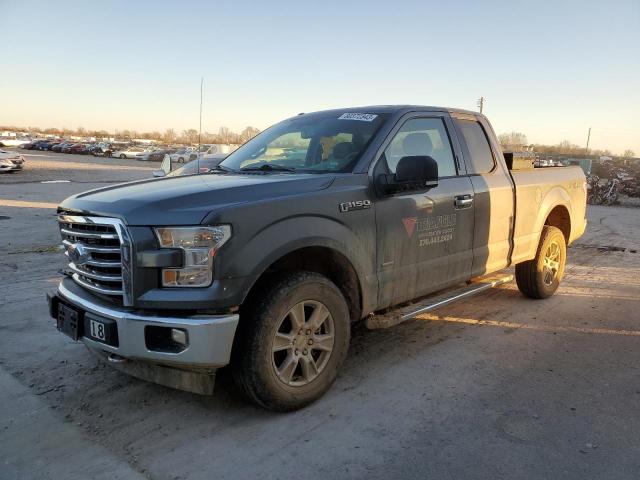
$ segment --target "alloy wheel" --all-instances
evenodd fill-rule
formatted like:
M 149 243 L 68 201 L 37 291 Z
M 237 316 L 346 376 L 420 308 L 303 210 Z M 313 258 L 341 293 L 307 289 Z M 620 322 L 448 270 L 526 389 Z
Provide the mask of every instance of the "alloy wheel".
M 554 241 L 549 244 L 545 253 L 543 260 L 543 282 L 547 285 L 551 285 L 557 277 L 560 268 L 561 252 L 559 244 Z
M 279 323 L 272 341 L 272 365 L 279 380 L 288 386 L 297 387 L 307 385 L 320 375 L 326 366 L 331 356 L 334 345 L 334 321 L 329 310 L 325 305 L 317 301 L 307 300 L 298 303 L 285 314 Z

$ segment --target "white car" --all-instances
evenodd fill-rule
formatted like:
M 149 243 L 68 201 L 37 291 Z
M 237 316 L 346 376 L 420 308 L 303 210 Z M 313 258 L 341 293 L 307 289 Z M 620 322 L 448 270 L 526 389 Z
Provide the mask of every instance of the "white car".
M 23 139 L 18 139 L 14 137 L 10 137 L 8 138 L 0 138 L 0 147 L 21 147 L 29 143 L 31 143 L 31 140 L 22 138 Z
M 136 160 L 147 161 L 149 160 L 149 155 L 158 149 L 150 148 L 146 148 L 148 149 L 145 149 L 140 152 L 136 153 L 135 157 L 134 157 Z
M 181 149 L 174 153 L 170 155 L 171 161 L 179 163 L 186 163 L 196 158 L 197 154 L 195 148 L 191 147 L 192 148 Z
M 11 172 L 23 169 L 24 163 L 25 162 L 24 158 L 21 154 L 0 149 L 0 172 Z
M 139 155 L 145 152 L 144 148 L 134 147 L 130 147 L 122 150 L 114 151 L 111 155 L 112 157 L 124 159 L 126 158 L 135 159 Z

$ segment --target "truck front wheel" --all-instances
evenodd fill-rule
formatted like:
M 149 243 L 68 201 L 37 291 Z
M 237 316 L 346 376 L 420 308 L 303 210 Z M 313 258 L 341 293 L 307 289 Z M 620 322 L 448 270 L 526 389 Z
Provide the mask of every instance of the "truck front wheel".
M 276 411 L 290 411 L 304 407 L 319 398 L 330 388 L 347 354 L 350 335 L 350 322 L 348 306 L 340 290 L 324 276 L 310 272 L 289 273 L 279 280 L 264 287 L 242 314 L 232 361 L 232 367 L 236 381 L 252 401 L 265 408 Z
M 523 294 L 531 298 L 542 299 L 552 296 L 556 291 L 563 276 L 566 260 L 566 243 L 563 233 L 557 227 L 544 226 L 535 258 L 531 260 L 517 264 L 515 270 L 518 288 Z

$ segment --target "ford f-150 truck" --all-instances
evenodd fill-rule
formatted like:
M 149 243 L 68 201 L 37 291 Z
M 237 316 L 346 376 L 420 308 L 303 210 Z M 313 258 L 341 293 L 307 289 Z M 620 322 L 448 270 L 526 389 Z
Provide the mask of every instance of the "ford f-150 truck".
M 454 109 L 416 106 L 376 106 L 301 114 L 274 125 L 243 145 L 208 173 L 152 179 L 97 189 L 70 197 L 58 207 L 58 221 L 69 265 L 56 291 L 49 294 L 50 313 L 59 329 L 117 368 L 143 379 L 195 392 L 212 394 L 216 369 L 229 365 L 237 382 L 251 400 L 266 408 L 284 412 L 305 406 L 329 390 L 348 351 L 351 322 L 429 300 L 430 295 L 514 265 L 517 284 L 523 294 L 537 300 L 554 294 L 563 275 L 567 246 L 585 230 L 586 182 L 580 167 L 517 168 L 511 157 L 508 164 L 488 120 L 482 114 Z

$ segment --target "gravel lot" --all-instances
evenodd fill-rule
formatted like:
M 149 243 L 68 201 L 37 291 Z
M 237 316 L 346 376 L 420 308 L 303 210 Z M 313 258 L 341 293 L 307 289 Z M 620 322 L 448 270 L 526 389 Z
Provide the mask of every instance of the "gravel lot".
M 114 182 L 150 177 L 157 164 L 40 152 L 27 155 L 27 170 L 0 178 L 0 406 L 0 479 L 97 478 L 207 479 L 212 478 L 319 478 L 638 479 L 640 473 L 640 208 L 589 207 L 589 230 L 570 250 L 565 280 L 556 296 L 543 302 L 525 299 L 512 284 L 387 330 L 368 331 L 355 325 L 349 359 L 333 389 L 313 406 L 287 415 L 264 412 L 244 402 L 224 371 L 218 378 L 214 397 L 200 397 L 135 380 L 98 363 L 85 348 L 59 334 L 48 317 L 44 292 L 56 286 L 63 262 L 55 218 L 55 205 L 68 195 Z M 40 183 L 67 179 L 71 183 Z

